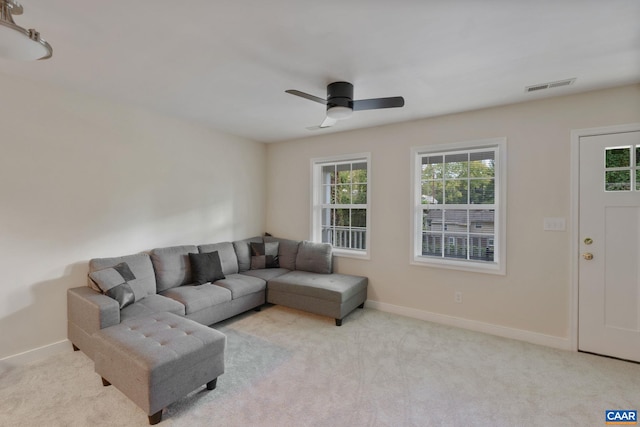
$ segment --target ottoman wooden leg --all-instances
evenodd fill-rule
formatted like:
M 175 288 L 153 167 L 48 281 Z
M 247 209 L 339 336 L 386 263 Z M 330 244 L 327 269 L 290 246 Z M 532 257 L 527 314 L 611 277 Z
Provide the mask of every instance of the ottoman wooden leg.
M 363 309 L 365 304 L 364 301 L 362 304 L 358 306 L 359 309 Z
M 102 383 L 104 387 L 109 386 L 112 384 L 104 378 L 102 378 Z
M 335 325 L 337 326 L 341 326 L 342 324 L 342 319 L 337 319 L 336 317 L 335 321 Z
M 215 379 L 211 381 L 206 384 L 207 390 L 214 390 L 216 388 L 217 382 L 217 378 L 215 378 Z
M 160 423 L 162 419 L 162 410 L 159 410 L 159 411 L 153 414 L 148 416 L 149 423 L 150 425 L 154 425 Z

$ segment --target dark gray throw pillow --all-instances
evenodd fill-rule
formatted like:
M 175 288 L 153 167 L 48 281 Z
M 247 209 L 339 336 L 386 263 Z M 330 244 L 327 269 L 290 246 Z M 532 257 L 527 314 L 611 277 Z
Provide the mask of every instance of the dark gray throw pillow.
M 143 284 L 139 283 L 129 267 L 127 263 L 120 263 L 112 267 L 92 272 L 88 275 L 97 285 L 104 294 L 118 301 L 120 309 L 132 304 L 142 299 L 146 296 L 146 291 Z
M 209 282 L 225 279 L 218 251 L 202 253 L 189 253 L 189 257 L 191 265 L 192 277 L 193 282 L 200 285 Z
M 279 268 L 279 257 L 278 253 L 279 249 L 279 242 L 272 242 L 262 243 L 250 242 L 252 258 L 251 256 L 251 269 Z

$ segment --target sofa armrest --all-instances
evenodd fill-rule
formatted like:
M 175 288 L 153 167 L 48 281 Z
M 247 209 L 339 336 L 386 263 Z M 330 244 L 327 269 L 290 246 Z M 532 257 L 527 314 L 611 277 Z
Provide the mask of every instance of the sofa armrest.
M 117 301 L 86 286 L 72 288 L 67 290 L 67 303 L 68 321 L 79 326 L 90 335 L 99 330 L 120 323 L 120 312 L 119 305 Z

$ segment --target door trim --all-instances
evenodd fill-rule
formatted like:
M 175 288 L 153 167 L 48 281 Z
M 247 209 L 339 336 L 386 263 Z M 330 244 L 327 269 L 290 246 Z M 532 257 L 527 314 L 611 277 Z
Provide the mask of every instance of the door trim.
M 571 176 L 570 183 L 571 187 L 570 192 L 571 203 L 570 210 L 570 217 L 571 229 L 570 236 L 571 240 L 570 245 L 570 295 L 569 320 L 570 346 L 573 351 L 578 351 L 578 321 L 579 263 L 580 250 L 579 243 L 579 211 L 580 147 L 580 137 L 640 131 L 640 123 L 631 123 L 633 124 L 618 125 L 602 127 L 571 130 L 571 158 L 570 170 Z

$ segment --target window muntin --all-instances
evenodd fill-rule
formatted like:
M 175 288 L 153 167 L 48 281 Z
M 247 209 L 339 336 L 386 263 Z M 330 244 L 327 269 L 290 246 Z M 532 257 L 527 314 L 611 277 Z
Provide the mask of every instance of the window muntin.
M 312 160 L 313 182 L 312 233 L 312 240 L 332 244 L 337 255 L 368 256 L 369 236 L 369 207 L 370 189 L 369 178 L 370 157 L 368 153 L 351 157 L 344 157 L 317 159 Z
M 493 140 L 464 144 L 455 144 L 416 148 L 412 150 L 414 165 L 413 177 L 414 195 L 413 248 L 412 263 L 424 264 L 471 270 L 489 271 L 504 274 L 505 269 L 504 256 L 500 251 L 504 245 L 503 207 L 505 195 L 502 189 L 504 184 L 500 161 L 506 149 L 505 140 Z

